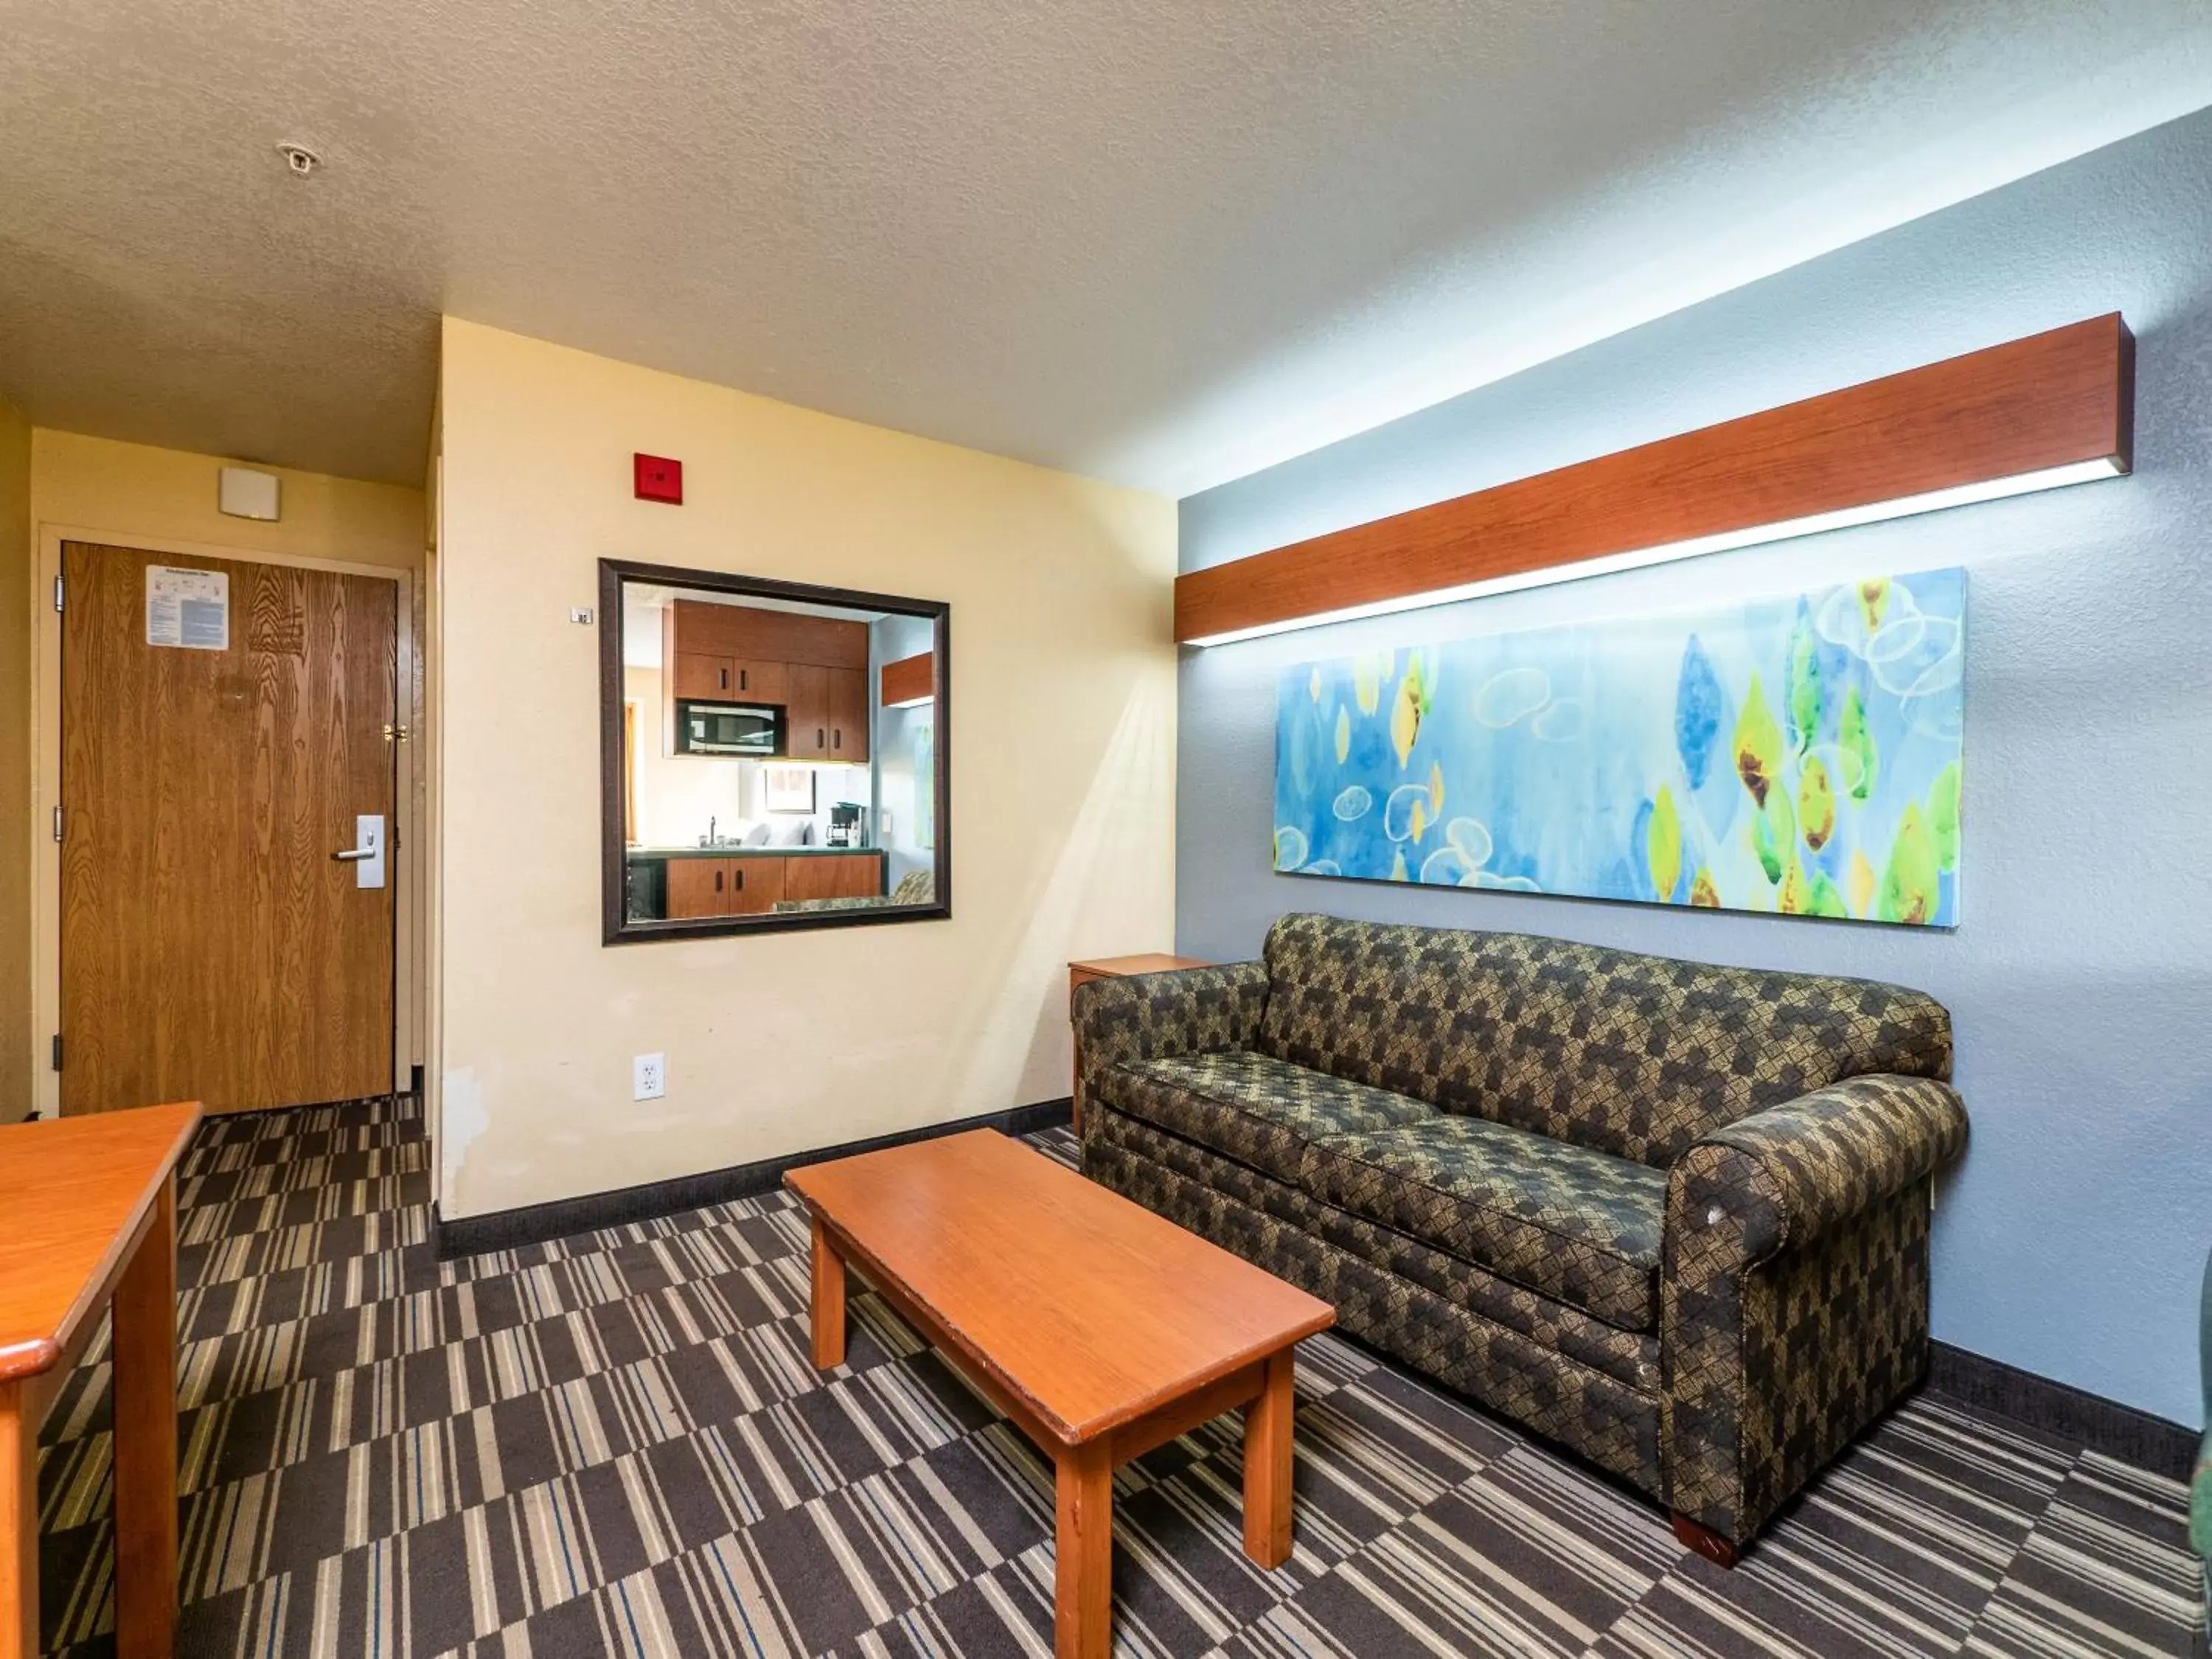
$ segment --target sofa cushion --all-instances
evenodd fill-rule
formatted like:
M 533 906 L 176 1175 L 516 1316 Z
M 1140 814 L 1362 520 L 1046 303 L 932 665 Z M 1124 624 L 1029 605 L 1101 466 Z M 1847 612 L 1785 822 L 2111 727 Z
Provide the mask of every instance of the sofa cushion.
M 1437 1117 L 1437 1109 L 1401 1096 L 1287 1063 L 1248 1050 L 1230 1050 L 1127 1063 L 1107 1071 L 1092 1085 L 1105 1104 L 1285 1181 L 1297 1181 L 1307 1145 L 1317 1136 L 1390 1127 Z
M 1709 1130 L 1850 1077 L 1881 1073 L 1948 1079 L 1951 1057 L 1950 1023 L 1942 1006 L 1919 993 L 1873 981 L 1721 967 L 1531 936 L 1370 923 L 1295 914 L 1275 922 L 1264 946 L 1270 993 L 1255 1047 L 1279 1059 L 1663 1169 Z
M 1318 1139 L 1309 1148 L 1301 1184 L 1316 1196 L 1624 1328 L 1641 1332 L 1657 1328 L 1656 1284 L 1667 1188 L 1665 1171 L 1479 1118 L 1438 1113 L 1421 1123 Z
M 1505 1329 L 1642 1392 L 1656 1395 L 1660 1377 L 1660 1344 L 1656 1332 L 1630 1332 L 1418 1241 L 1400 1231 L 1347 1212 L 1291 1184 L 1107 1108 L 1085 1113 L 1085 1158 L 1109 1148 L 1184 1177 L 1268 1218 L 1270 1223 L 1309 1237 Z M 1280 1253 L 1269 1249 L 1253 1258 L 1266 1267 Z

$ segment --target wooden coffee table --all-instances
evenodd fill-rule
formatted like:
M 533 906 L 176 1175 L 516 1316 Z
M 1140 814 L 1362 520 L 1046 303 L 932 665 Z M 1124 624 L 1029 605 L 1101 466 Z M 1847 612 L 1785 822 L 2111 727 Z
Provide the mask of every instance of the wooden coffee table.
M 1279 1567 L 1291 1554 L 1293 1346 L 1334 1322 L 1330 1306 L 993 1130 L 976 1130 L 801 1168 L 785 1177 L 812 1212 L 812 1358 L 825 1370 L 844 1361 L 847 1265 L 854 1267 L 1056 1462 L 1056 1651 L 1060 1659 L 1103 1659 L 1110 1649 L 1112 1469 L 1227 1411 L 1244 1407 L 1243 1526 L 1246 1553 L 1265 1568 Z

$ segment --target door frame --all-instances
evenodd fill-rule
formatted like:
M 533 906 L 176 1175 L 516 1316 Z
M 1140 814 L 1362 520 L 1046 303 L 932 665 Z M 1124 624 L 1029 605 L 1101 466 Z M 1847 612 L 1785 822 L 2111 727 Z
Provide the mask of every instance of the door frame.
M 52 607 L 53 589 L 62 573 L 64 543 L 77 542 L 162 554 L 313 569 L 392 580 L 397 584 L 397 707 L 411 739 L 398 745 L 394 836 L 391 854 L 394 910 L 392 1062 L 395 1088 L 406 1089 L 413 1066 L 426 1062 L 428 931 L 423 659 L 417 633 L 422 572 L 389 565 L 240 548 L 161 536 L 43 522 L 38 526 L 37 578 L 33 589 L 33 945 L 32 1100 L 36 1116 L 59 1115 L 60 1078 L 47 1060 L 47 1046 L 58 1027 L 61 1003 L 60 939 L 61 848 L 52 836 L 52 811 L 62 801 L 62 615 Z

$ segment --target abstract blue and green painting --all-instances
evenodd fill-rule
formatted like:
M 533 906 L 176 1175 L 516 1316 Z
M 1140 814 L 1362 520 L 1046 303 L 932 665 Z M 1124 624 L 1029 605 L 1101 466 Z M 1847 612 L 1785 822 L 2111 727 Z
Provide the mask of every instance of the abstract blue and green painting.
M 1876 579 L 1688 613 L 1616 619 L 1365 653 L 1286 670 L 1279 690 L 1273 867 L 1294 872 L 1942 927 L 1958 922 L 1962 763 L 1964 570 L 1954 568 Z

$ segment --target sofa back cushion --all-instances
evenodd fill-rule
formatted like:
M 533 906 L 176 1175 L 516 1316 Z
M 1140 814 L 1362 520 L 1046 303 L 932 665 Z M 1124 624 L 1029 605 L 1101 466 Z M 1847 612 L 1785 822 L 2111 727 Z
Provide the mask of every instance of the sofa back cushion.
M 1271 987 L 1256 1046 L 1276 1058 L 1662 1168 L 1708 1130 L 1850 1076 L 1887 1072 L 1948 1079 L 1952 1053 L 1948 1015 L 1921 993 L 1869 981 L 1721 967 L 1526 935 L 1369 923 L 1295 914 L 1276 921 L 1264 947 Z

